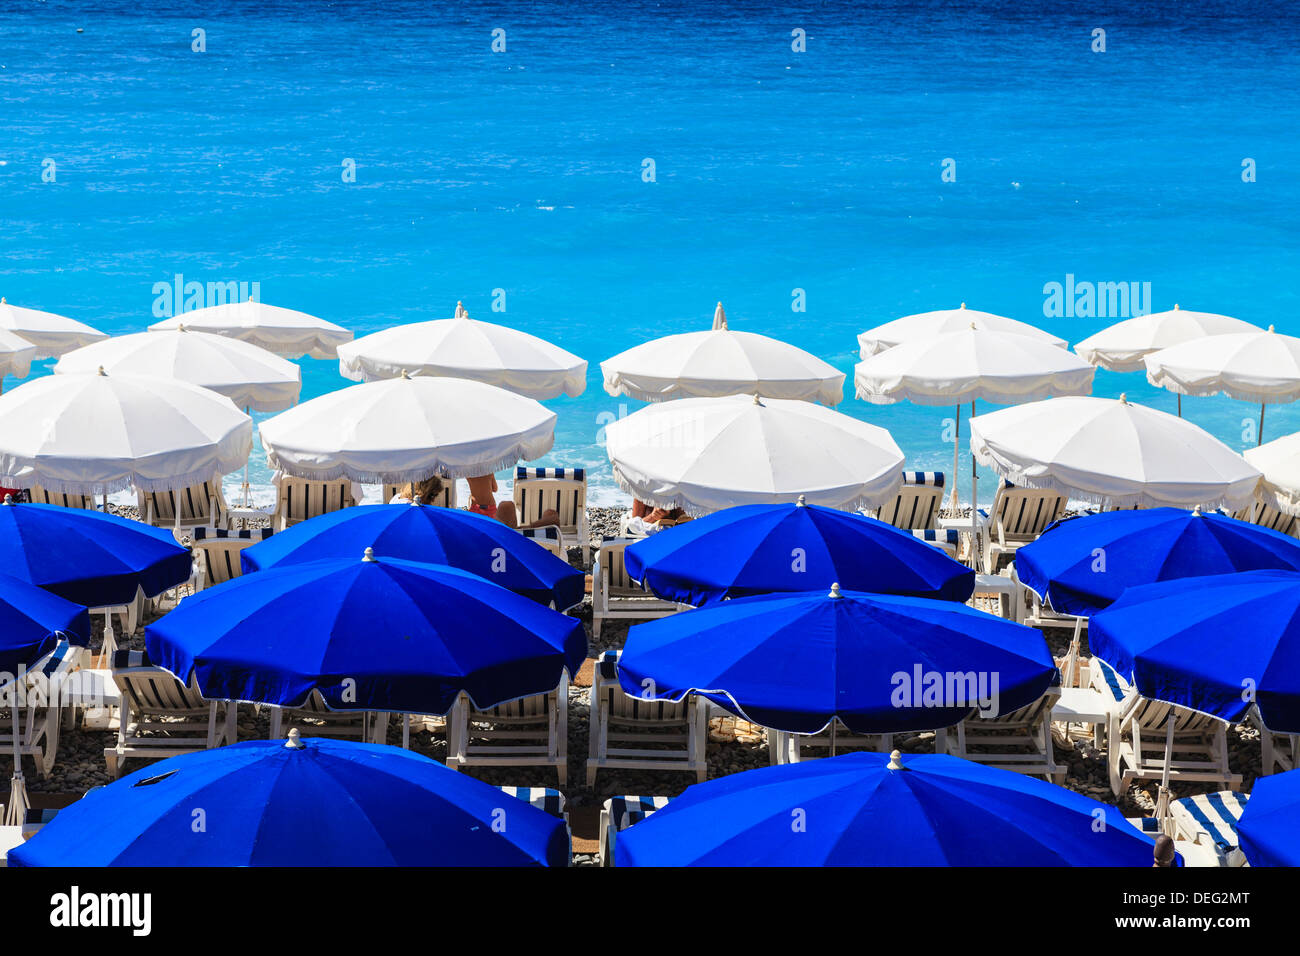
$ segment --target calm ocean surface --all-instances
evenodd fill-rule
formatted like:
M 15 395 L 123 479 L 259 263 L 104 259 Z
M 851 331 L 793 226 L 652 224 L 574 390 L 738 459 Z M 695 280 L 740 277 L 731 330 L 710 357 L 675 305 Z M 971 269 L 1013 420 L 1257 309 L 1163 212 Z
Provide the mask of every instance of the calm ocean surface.
M 325 3 L 215 3 L 177 14 L 170 3 L 0 0 L 0 291 L 9 301 L 66 314 L 116 334 L 154 322 L 154 284 L 175 280 L 260 282 L 260 299 L 317 314 L 364 334 L 394 324 L 450 316 L 458 299 L 478 318 L 514 325 L 554 341 L 590 360 L 587 393 L 549 403 L 560 415 L 551 462 L 590 466 L 596 502 L 618 500 L 598 434 L 601 423 L 640 405 L 604 394 L 598 361 L 652 336 L 707 328 L 721 299 L 733 326 L 793 341 L 850 374 L 843 411 L 889 428 L 915 468 L 952 470 L 941 408 L 870 406 L 851 398 L 857 333 L 892 317 L 961 303 L 1036 323 L 1075 343 L 1116 318 L 1043 316 L 1046 282 L 1150 282 L 1152 307 L 1215 310 L 1300 335 L 1300 167 L 1300 23 L 1293 3 L 1089 4 L 902 2 L 767 4 Z M 1259 406 L 1211 397 L 1184 400 L 1184 414 L 1241 450 Z M 1134 398 L 1173 411 L 1175 399 L 1134 374 L 1097 373 L 1096 394 Z M 347 385 L 334 363 L 304 360 L 304 400 Z M 1300 429 L 1300 407 L 1272 406 L 1265 438 Z M 269 474 L 259 455 L 252 468 L 261 501 L 270 500 Z M 791 50 L 793 29 L 806 30 L 806 53 Z M 941 182 L 943 160 L 956 160 L 956 182 Z M 492 53 L 492 30 L 505 30 L 506 52 Z M 791 310 L 794 289 L 806 290 L 806 313 Z M 492 312 L 493 289 L 505 289 L 505 313 Z M 1105 29 L 1106 52 L 1092 52 L 1095 28 Z M 192 52 L 194 29 L 205 30 L 206 52 Z M 1243 182 L 1244 159 L 1255 160 L 1257 182 Z M 645 158 L 654 159 L 656 182 L 641 181 Z M 356 162 L 356 182 L 342 181 L 346 159 Z M 41 181 L 51 159 L 57 181 Z

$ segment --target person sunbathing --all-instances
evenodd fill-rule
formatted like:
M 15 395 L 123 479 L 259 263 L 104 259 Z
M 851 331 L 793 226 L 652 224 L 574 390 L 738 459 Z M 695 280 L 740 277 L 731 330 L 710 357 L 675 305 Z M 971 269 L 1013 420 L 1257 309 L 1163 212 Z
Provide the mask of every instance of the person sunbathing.
M 442 479 L 438 476 L 434 476 L 423 481 L 406 485 L 400 489 L 389 503 L 396 504 L 408 504 L 414 501 L 424 505 L 435 505 L 442 494 L 444 489 Z
M 498 487 L 495 475 L 489 475 L 467 478 L 470 494 L 469 511 L 496 519 L 511 528 L 536 528 L 560 523 L 558 512 L 553 509 L 545 509 L 537 520 L 523 525 L 519 524 L 516 506 L 511 499 L 498 504 L 494 497 Z

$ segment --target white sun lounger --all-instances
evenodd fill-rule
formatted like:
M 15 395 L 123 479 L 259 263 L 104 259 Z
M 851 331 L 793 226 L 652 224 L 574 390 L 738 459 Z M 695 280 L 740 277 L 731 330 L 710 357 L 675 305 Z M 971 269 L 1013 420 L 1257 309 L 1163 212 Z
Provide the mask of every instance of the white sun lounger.
M 617 833 L 643 820 L 651 814 L 667 805 L 671 798 L 662 796 L 645 796 L 624 795 L 607 798 L 602 807 L 599 825 L 599 861 L 601 866 L 614 866 L 614 849 Z
M 1009 714 L 996 717 L 983 717 L 976 713 L 957 725 L 955 734 L 948 734 L 944 739 L 948 753 L 981 764 L 1043 777 L 1057 783 L 1064 783 L 1067 768 L 1055 762 L 1051 730 L 1052 710 L 1060 696 L 1060 688 L 1054 687 L 1036 701 Z
M 271 517 L 271 526 L 278 531 L 317 516 L 357 505 L 351 481 L 346 479 L 327 481 L 304 479 L 283 475 L 278 478 L 279 489 L 276 508 Z
M 996 573 L 999 560 L 1006 555 L 1013 555 L 1018 548 L 1033 541 L 1061 514 L 1066 502 L 1064 496 L 1054 491 L 1018 487 L 1004 480 L 999 483 L 992 506 L 987 512 L 981 509 L 978 523 L 984 573 Z
M 1170 801 L 1169 812 L 1175 828 L 1175 840 L 1185 840 L 1211 850 L 1221 866 L 1234 867 L 1246 865 L 1245 857 L 1239 846 L 1237 825 L 1249 799 L 1249 794 L 1232 791 L 1222 791 L 1217 793 L 1201 794 Z
M 548 509 L 557 512 L 561 537 L 562 557 L 567 557 L 568 549 L 579 548 L 581 554 L 580 563 L 584 568 L 590 561 L 591 543 L 589 523 L 586 511 L 587 483 L 584 468 L 552 468 L 516 466 L 512 492 L 519 526 L 537 523 Z
M 153 492 L 137 491 L 137 510 L 145 523 L 158 527 L 176 530 L 202 527 L 225 528 L 229 523 L 228 507 L 223 496 L 219 475 L 209 481 L 175 491 Z
M 636 539 L 620 538 L 605 541 L 599 548 L 592 572 L 593 636 L 599 641 L 603 621 L 607 619 L 652 619 L 671 615 L 687 606 L 661 599 L 641 587 L 628 575 L 624 562 L 624 552 Z
M 192 550 L 194 555 L 194 571 L 190 582 L 194 592 L 225 582 L 242 575 L 240 553 L 245 549 L 270 537 L 272 533 L 272 528 L 247 529 L 238 531 L 198 527 L 193 530 Z
M 459 696 L 447 719 L 448 754 L 445 764 L 455 770 L 468 766 L 554 766 L 561 787 L 567 782 L 567 762 L 568 678 L 566 674 L 555 690 L 547 694 L 535 695 L 484 710 L 474 709 L 465 693 Z
M 618 680 L 616 667 L 621 651 L 609 650 L 602 654 L 595 664 L 593 685 L 590 692 L 589 758 L 586 766 L 587 786 L 594 786 L 598 771 L 603 768 L 678 771 L 693 772 L 699 782 L 707 777 L 707 701 L 692 695 L 678 702 L 638 698 L 625 693 Z

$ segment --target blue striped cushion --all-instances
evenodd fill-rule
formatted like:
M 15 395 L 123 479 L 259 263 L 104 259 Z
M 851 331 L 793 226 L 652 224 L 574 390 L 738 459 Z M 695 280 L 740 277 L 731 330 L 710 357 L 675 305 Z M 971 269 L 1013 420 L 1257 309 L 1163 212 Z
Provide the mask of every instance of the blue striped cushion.
M 119 669 L 154 666 L 145 651 L 139 650 L 119 649 L 114 652 L 111 662 L 111 669 Z
M 903 471 L 903 478 L 904 484 L 914 485 L 943 487 L 945 483 L 944 472 Z
M 555 541 L 559 540 L 560 536 L 559 529 L 553 525 L 549 525 L 541 527 L 517 529 L 524 537 L 532 539 L 542 539 Z
M 915 537 L 928 542 L 943 542 L 953 544 L 958 544 L 960 540 L 960 529 L 954 528 L 947 529 L 915 529 L 911 532 Z
M 210 538 L 217 539 L 226 539 L 230 538 L 254 540 L 265 540 L 271 536 L 273 529 L 269 527 L 253 529 L 233 530 L 214 528 L 210 528 L 206 526 L 199 526 L 192 529 L 192 537 L 195 542 Z
M 499 788 L 506 794 L 517 798 L 535 807 L 553 815 L 562 817 L 565 809 L 565 797 L 560 791 L 552 788 L 503 786 Z
M 603 680 L 612 681 L 617 681 L 617 666 L 621 652 L 617 648 L 604 651 L 597 660 L 596 669 L 599 675 Z
M 1104 679 L 1105 684 L 1116 702 L 1122 702 L 1126 696 L 1124 683 L 1114 669 L 1100 658 L 1094 657 L 1090 659 L 1092 666 L 1097 667 Z
M 1176 806 L 1186 813 L 1209 835 L 1215 846 L 1224 851 L 1229 851 L 1238 848 L 1237 823 L 1249 799 L 1249 794 L 1230 791 L 1196 795 L 1176 800 L 1171 806 Z
M 657 810 L 663 808 L 669 801 L 670 797 L 656 796 L 648 797 L 628 795 L 610 797 L 605 804 L 605 808 L 608 812 L 612 829 L 617 832 L 643 820 Z
M 555 479 L 581 481 L 585 481 L 585 468 L 545 467 L 538 467 L 516 466 L 515 480 L 540 479 Z
M 40 669 L 40 674 L 47 678 L 52 676 L 69 661 L 74 652 L 74 648 L 65 641 L 61 641 L 54 650 L 45 660 Z

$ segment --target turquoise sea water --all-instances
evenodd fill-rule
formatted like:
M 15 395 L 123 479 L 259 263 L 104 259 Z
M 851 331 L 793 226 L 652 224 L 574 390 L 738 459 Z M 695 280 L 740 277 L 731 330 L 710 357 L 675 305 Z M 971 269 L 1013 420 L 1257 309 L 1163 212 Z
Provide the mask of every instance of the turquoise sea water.
M 0 22 L 0 293 L 13 302 L 67 314 L 115 334 L 153 322 L 154 284 L 175 279 L 258 282 L 262 300 L 314 313 L 364 333 L 394 324 L 449 316 L 458 299 L 477 317 L 519 326 L 590 360 L 588 392 L 550 403 L 560 416 L 552 462 L 591 466 L 597 501 L 617 498 L 599 440 L 600 423 L 639 406 L 603 393 L 598 361 L 652 336 L 707 327 L 720 298 L 733 325 L 796 342 L 852 375 L 857 332 L 900 315 L 965 303 L 1042 325 L 1074 343 L 1116 319 L 1043 316 L 1046 282 L 1150 282 L 1152 306 L 1220 311 L 1299 335 L 1300 29 L 1294 4 L 1188 2 L 1097 4 L 891 2 L 791 4 L 316 3 L 88 3 L 1 0 Z M 952 469 L 941 408 L 869 406 L 850 397 L 840 409 L 889 428 L 915 468 Z M 1259 408 L 1222 398 L 1184 399 L 1184 414 L 1239 449 L 1255 443 L 1244 424 Z M 1174 398 L 1133 375 L 1098 373 L 1095 390 L 1174 409 Z M 304 360 L 304 399 L 347 385 L 333 363 Z M 1300 429 L 1300 407 L 1270 407 L 1265 438 Z M 252 477 L 268 497 L 266 466 L 255 460 Z M 956 182 L 941 182 L 944 159 L 956 160 Z M 793 30 L 806 30 L 806 52 L 792 51 Z M 1094 29 L 1105 29 L 1106 52 L 1092 52 Z M 791 311 L 794 289 L 806 292 L 806 312 Z M 491 311 L 494 290 L 505 289 L 505 313 Z M 1243 182 L 1244 159 L 1254 159 L 1257 182 Z M 492 52 L 493 30 L 505 30 L 505 52 Z M 654 159 L 656 182 L 642 181 L 645 159 Z M 355 161 L 356 182 L 343 182 L 344 160 Z M 207 50 L 191 50 L 201 28 Z

